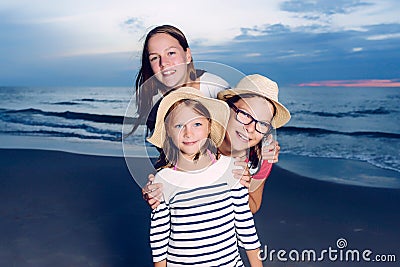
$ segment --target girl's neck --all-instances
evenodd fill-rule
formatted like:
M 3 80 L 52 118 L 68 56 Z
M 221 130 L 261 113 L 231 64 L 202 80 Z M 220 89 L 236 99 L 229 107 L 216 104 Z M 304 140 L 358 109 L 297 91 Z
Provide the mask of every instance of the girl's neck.
M 179 87 L 171 88 L 167 88 L 160 90 L 161 94 L 164 96 L 169 92 L 174 89 L 177 89 L 181 87 L 191 87 L 200 90 L 200 81 L 198 77 L 195 81 L 192 81 L 190 80 L 185 83 Z
M 183 86 L 190 87 L 200 90 L 200 80 L 199 78 L 195 78 L 197 79 L 193 81 L 189 78 L 188 78 Z
M 195 88 L 196 89 L 200 90 L 200 84 L 199 79 L 194 80 L 196 81 L 188 81 L 186 84 L 186 86 Z
M 241 157 L 247 155 L 248 151 L 247 150 L 235 151 L 237 150 L 232 150 L 230 143 L 227 142 L 225 138 L 222 143 L 219 147 L 218 150 L 222 155 L 230 157 Z
M 215 161 L 215 156 L 210 153 L 212 152 L 207 152 L 199 155 L 199 159 L 195 160 L 194 161 L 195 155 L 189 155 L 191 156 L 181 154 L 180 152 L 176 165 L 174 167 L 174 169 L 182 171 L 195 171 L 203 169 L 208 167 L 214 163 Z

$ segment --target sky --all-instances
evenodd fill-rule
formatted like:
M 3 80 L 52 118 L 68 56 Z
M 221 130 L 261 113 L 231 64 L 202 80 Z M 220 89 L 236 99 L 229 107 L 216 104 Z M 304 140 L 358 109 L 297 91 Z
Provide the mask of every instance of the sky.
M 171 24 L 182 30 L 188 39 L 195 61 L 210 61 L 228 65 L 246 74 L 259 73 L 267 76 L 281 84 L 295 86 L 339 86 L 356 87 L 365 86 L 388 87 L 400 87 L 400 5 L 397 0 L 312 0 L 226 1 L 163 1 L 153 0 L 150 5 L 145 1 L 99 1 L 1 0 L 0 8 L 0 86 L 132 86 L 139 67 L 143 38 L 150 29 L 158 25 Z

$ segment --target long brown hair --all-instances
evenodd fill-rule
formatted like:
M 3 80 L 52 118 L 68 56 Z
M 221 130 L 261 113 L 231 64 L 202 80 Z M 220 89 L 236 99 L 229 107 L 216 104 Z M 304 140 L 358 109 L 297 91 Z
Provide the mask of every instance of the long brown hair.
M 189 99 L 183 99 L 178 101 L 171 106 L 166 114 L 164 118 L 165 128 L 167 132 L 164 142 L 163 146 L 163 150 L 167 161 L 168 162 L 167 167 L 176 165 L 178 158 L 179 150 L 177 146 L 173 142 L 171 138 L 169 137 L 168 130 L 172 116 L 170 116 L 174 109 L 180 105 L 185 105 L 192 108 L 194 112 L 208 119 L 210 130 L 212 122 L 211 116 L 208 110 L 204 105 L 199 102 L 195 100 Z M 198 152 L 193 160 L 198 160 L 201 155 L 205 154 L 208 149 L 211 153 L 215 154 L 217 153 L 217 149 L 210 137 L 210 132 L 204 145 L 200 149 L 199 154 Z
M 141 60 L 141 66 L 137 75 L 135 83 L 136 102 L 138 119 L 135 122 L 131 131 L 128 135 L 136 131 L 139 125 L 145 123 L 153 104 L 153 97 L 157 94 L 159 90 L 165 92 L 168 88 L 156 79 L 152 78 L 154 74 L 150 64 L 148 46 L 149 40 L 155 35 L 161 33 L 168 34 L 177 40 L 185 52 L 186 52 L 189 47 L 187 40 L 182 31 L 175 27 L 170 25 L 162 25 L 154 28 L 147 34 L 144 42 Z M 193 63 L 193 57 L 188 65 L 189 78 L 194 82 L 197 78 Z

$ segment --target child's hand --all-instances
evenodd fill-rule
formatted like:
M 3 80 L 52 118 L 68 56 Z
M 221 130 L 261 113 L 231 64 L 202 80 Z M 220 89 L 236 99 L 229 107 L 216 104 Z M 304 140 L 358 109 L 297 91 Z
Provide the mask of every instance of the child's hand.
M 278 162 L 278 158 L 280 151 L 280 147 L 278 141 L 274 140 L 272 140 L 270 144 L 262 147 L 262 160 L 267 160 L 269 164 L 270 163 L 276 163 Z
M 142 193 L 144 200 L 146 200 L 149 206 L 153 209 L 157 208 L 160 203 L 160 201 L 162 197 L 162 183 L 155 183 L 153 184 L 155 177 L 152 173 L 148 177 L 148 182 L 142 189 Z
M 237 166 L 241 166 L 242 168 L 232 170 L 235 179 L 240 179 L 240 183 L 247 188 L 249 188 L 250 185 L 251 175 L 249 171 L 248 165 L 246 161 L 246 156 L 242 156 L 244 157 L 236 157 L 235 160 L 234 165 Z

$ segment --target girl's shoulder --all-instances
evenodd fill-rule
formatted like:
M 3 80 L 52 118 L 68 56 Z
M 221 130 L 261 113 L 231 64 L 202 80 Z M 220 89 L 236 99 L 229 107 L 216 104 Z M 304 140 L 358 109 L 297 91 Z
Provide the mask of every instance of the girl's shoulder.
M 205 72 L 200 77 L 200 91 L 206 96 L 213 98 L 217 98 L 217 93 L 226 89 L 230 88 L 230 87 L 227 81 L 226 81 L 222 78 L 221 77 L 211 73 Z
M 221 77 L 215 74 L 210 73 L 208 72 L 204 72 L 200 77 L 200 81 L 202 82 L 209 83 L 213 83 L 218 85 L 221 87 L 225 87 L 225 88 L 229 87 L 229 83 Z

